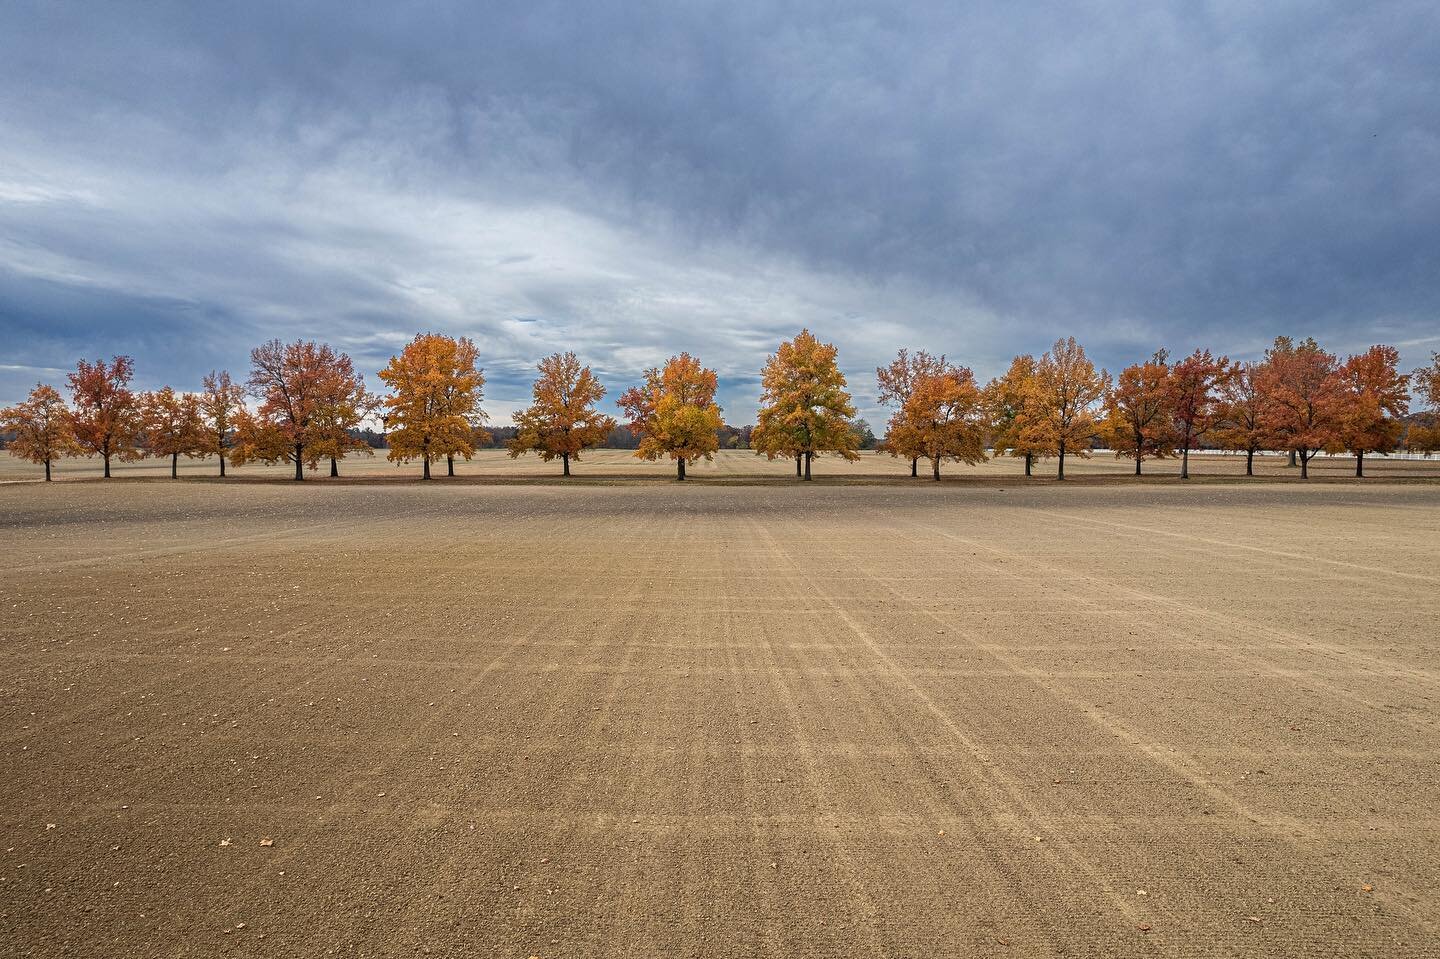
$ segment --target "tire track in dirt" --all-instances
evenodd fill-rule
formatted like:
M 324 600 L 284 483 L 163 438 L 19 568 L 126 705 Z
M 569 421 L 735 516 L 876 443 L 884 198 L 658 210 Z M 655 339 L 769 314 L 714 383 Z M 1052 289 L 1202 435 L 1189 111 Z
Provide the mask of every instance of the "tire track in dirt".
M 1004 664 L 1013 672 L 1028 679 L 1050 697 L 1059 701 L 1064 707 L 1125 743 L 1169 774 L 1188 782 L 1199 791 L 1234 814 L 1263 827 L 1297 854 L 1297 858 L 1310 860 L 1316 872 L 1326 872 L 1326 863 L 1312 855 L 1307 847 L 1294 841 L 1298 837 L 1313 840 L 1318 838 L 1307 822 L 1285 815 L 1261 813 L 1210 780 L 1204 771 L 1196 769 L 1190 758 L 1149 741 L 1130 725 L 1100 711 L 1086 708 L 1087 697 L 1057 688 L 1051 676 L 988 644 L 979 642 L 972 631 L 910 600 L 888 583 L 881 582 L 882 586 L 899 601 L 965 639 L 972 648 Z M 1440 923 L 1398 898 L 1391 898 L 1390 905 L 1419 929 L 1432 932 L 1440 928 Z M 835 606 L 837 612 L 857 634 L 864 629 L 854 622 L 818 584 L 814 592 Z M 1336 876 L 1335 887 L 1340 888 L 1344 878 Z M 905 677 L 907 684 L 915 685 L 915 681 Z M 897 675 L 905 676 L 897 665 Z
M 1049 842 L 1042 845 L 1042 854 L 1059 871 L 1072 876 L 1083 877 L 1083 881 L 1067 883 L 1069 889 L 1100 890 L 1112 914 L 1123 915 L 1133 928 L 1145 924 L 1146 920 L 1127 898 L 1117 893 L 1071 844 L 1057 833 L 1040 812 L 1024 795 L 1020 785 L 1002 774 L 989 758 L 988 751 L 975 740 L 937 703 L 920 689 L 919 685 L 815 579 L 765 527 L 756 522 L 755 531 L 790 568 L 793 576 L 809 584 L 808 595 L 825 604 L 897 684 L 913 693 L 924 710 L 947 736 L 971 755 L 992 793 L 1005 802 L 1012 818 L 1040 835 L 1049 834 Z M 1158 940 L 1152 939 L 1135 944 L 1151 948 L 1139 950 L 1148 952 L 1158 948 Z M 1034 683 L 1034 678 L 1012 667 L 1011 671 Z

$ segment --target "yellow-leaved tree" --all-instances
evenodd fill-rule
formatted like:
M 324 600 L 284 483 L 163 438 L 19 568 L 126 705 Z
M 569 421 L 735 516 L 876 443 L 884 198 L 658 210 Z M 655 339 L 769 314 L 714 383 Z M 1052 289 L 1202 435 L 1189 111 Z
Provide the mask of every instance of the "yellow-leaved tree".
M 1058 456 L 1057 478 L 1063 480 L 1066 454 L 1088 459 L 1090 441 L 1099 428 L 1094 415 L 1096 404 L 1106 395 L 1110 376 L 1102 369 L 1097 371 L 1073 336 L 1058 341 L 1037 362 L 1032 376 L 1028 379 L 1024 409 L 1019 419 L 1019 437 L 1026 448 L 1042 455 Z
M 513 413 L 518 434 L 506 445 L 512 458 L 534 451 L 546 462 L 558 458 L 563 461 L 563 476 L 570 476 L 570 461 L 579 460 L 582 450 L 600 445 L 616 425 L 614 418 L 600 413 L 594 406 L 607 392 L 594 376 L 589 366 L 581 366 L 573 352 L 558 353 L 541 360 L 537 367 L 540 373 L 532 388 L 534 401 L 528 409 Z
M 1028 445 L 1022 434 L 1031 392 L 1030 381 L 1034 376 L 1036 360 L 1028 354 L 1015 357 L 1006 373 L 990 381 L 983 390 L 983 398 L 990 427 L 990 442 L 993 453 L 997 457 L 1006 453 L 1012 457 L 1023 458 L 1025 475 L 1031 476 L 1035 455 L 1043 455 L 1043 451 Z
M 423 480 L 431 479 L 431 462 L 443 455 L 447 460 L 447 475 L 454 476 L 453 461 L 456 454 L 470 460 L 478 443 L 488 442 L 489 434 L 481 427 L 486 417 L 482 407 L 484 372 L 476 367 L 478 353 L 472 340 L 430 333 L 417 335 L 378 375 L 392 390 L 384 400 L 390 461 L 404 462 L 419 458 L 423 464 Z
M 617 402 L 629 419 L 627 427 L 641 440 L 635 456 L 652 461 L 668 456 L 677 463 L 677 480 L 686 480 L 686 464 L 701 458 L 709 460 L 718 448 L 718 430 L 722 427 L 721 408 L 713 401 L 718 387 L 715 370 L 703 368 L 698 360 L 686 352 L 669 359 L 662 369 L 646 370 L 644 384 L 627 390 Z
M 858 436 L 851 426 L 855 411 L 846 388 L 846 380 L 836 364 L 836 347 L 820 342 L 805 328 L 791 341 L 782 343 L 775 354 L 769 357 L 762 373 L 762 393 L 757 426 L 752 435 L 752 448 L 772 459 L 780 456 L 796 458 L 797 475 L 810 481 L 812 460 L 817 453 L 832 452 L 848 460 L 858 460 Z
M 178 393 L 168 386 L 160 390 L 140 394 L 139 405 L 145 449 L 150 456 L 169 458 L 171 467 L 171 479 L 178 478 L 178 457 L 196 458 L 206 455 L 210 449 L 199 397 L 191 393 Z

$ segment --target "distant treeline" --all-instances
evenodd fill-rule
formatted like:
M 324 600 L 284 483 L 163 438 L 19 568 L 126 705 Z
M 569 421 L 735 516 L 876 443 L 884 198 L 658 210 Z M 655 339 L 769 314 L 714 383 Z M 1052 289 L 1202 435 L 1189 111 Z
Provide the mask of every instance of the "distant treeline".
M 425 479 L 438 461 L 453 475 L 455 460 L 489 447 L 561 461 L 564 476 L 585 451 L 601 446 L 633 450 L 638 459 L 671 459 L 683 481 L 687 464 L 729 448 L 795 461 L 796 475 L 809 480 L 817 454 L 856 459 L 860 450 L 879 449 L 910 461 L 913 476 L 923 458 L 937 480 L 944 461 L 979 463 L 995 454 L 1024 458 L 1027 477 L 1036 460 L 1054 458 L 1062 480 L 1067 456 L 1087 457 L 1099 447 L 1131 460 L 1138 476 L 1146 459 L 1180 457 L 1182 478 L 1188 478 L 1188 452 L 1208 447 L 1245 453 L 1250 475 L 1259 450 L 1286 450 L 1306 478 L 1310 459 L 1321 453 L 1351 453 L 1361 477 L 1366 454 L 1440 451 L 1440 354 L 1409 374 L 1398 371 L 1398 351 L 1383 344 L 1341 359 L 1310 339 L 1277 338 L 1259 362 L 1236 362 L 1201 349 L 1173 363 L 1164 349 L 1114 375 L 1095 367 L 1072 336 L 1038 357 L 1016 356 L 1005 374 L 981 386 L 968 368 L 927 352 L 901 349 L 893 362 L 876 370 L 880 402 L 894 409 L 882 442 L 856 413 L 833 347 L 804 330 L 769 356 L 761 372 L 762 391 L 756 425 L 729 426 L 716 403 L 717 375 L 686 352 L 672 357 L 615 401 L 625 423 L 599 410 L 606 390 L 573 353 L 558 353 L 539 361 L 531 406 L 513 413 L 514 426 L 490 427 L 481 404 L 485 380 L 474 341 L 438 334 L 419 334 L 377 374 L 388 392 L 371 393 L 348 355 L 314 341 L 271 341 L 251 351 L 251 368 L 243 386 L 224 371 L 206 375 L 201 393 L 132 392 L 133 359 L 80 361 L 68 376 L 69 402 L 52 386 L 38 383 L 26 401 L 0 412 L 0 428 L 12 452 L 46 467 L 65 455 L 99 455 L 108 479 L 113 458 L 167 457 L 176 477 L 179 457 L 218 456 L 219 470 L 253 461 L 292 464 L 297 481 L 327 459 L 333 476 L 348 451 L 383 448 L 394 462 L 419 462 Z M 1427 409 L 1410 412 L 1411 388 Z

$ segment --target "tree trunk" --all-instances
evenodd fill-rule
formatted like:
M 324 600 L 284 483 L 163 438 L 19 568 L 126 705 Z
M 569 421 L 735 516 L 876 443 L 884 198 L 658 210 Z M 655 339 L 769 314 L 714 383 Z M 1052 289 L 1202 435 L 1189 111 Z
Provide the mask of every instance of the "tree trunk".
M 447 454 L 447 476 L 452 477 L 455 475 L 454 470 L 454 465 L 453 454 Z
M 796 477 L 800 479 L 803 475 L 802 466 L 802 455 L 797 453 L 795 462 L 796 468 Z
M 336 457 L 332 456 L 330 459 L 330 477 L 339 477 L 338 464 Z
M 940 459 L 937 457 L 933 457 L 932 461 L 933 479 L 938 482 L 941 478 L 940 465 Z
M 1182 452 L 1182 467 L 1180 479 L 1184 480 L 1188 480 L 1188 441 L 1186 446 Z
M 1142 457 L 1137 454 L 1135 461 L 1135 465 L 1134 476 L 1142 476 Z
M 52 481 L 51 460 L 47 458 L 44 463 L 45 467 L 45 481 L 48 482 Z
M 423 472 L 422 479 L 427 481 L 431 479 L 431 462 L 427 451 L 423 455 Z
M 1247 449 L 1246 472 L 1246 476 L 1254 476 L 1253 472 L 1254 448 Z
M 1032 469 L 1033 453 L 1027 452 L 1024 458 L 1025 472 L 1025 476 L 1028 477 L 1032 476 Z
M 223 452 L 219 455 L 219 463 L 220 469 L 219 474 L 220 478 L 226 478 L 226 461 Z
M 570 470 L 570 454 L 567 452 L 562 453 L 563 469 L 563 476 L 568 477 L 571 475 Z
M 918 477 L 918 457 L 913 457 L 911 463 L 911 477 Z
M 1308 461 L 1310 457 L 1305 450 L 1300 450 L 1299 462 L 1301 470 L 1301 475 L 1302 479 L 1308 479 Z
M 303 472 L 303 444 L 296 444 L 294 450 L 295 475 L 294 478 L 297 481 L 303 481 L 304 477 Z
M 811 464 L 814 454 L 807 450 L 804 454 L 804 480 L 809 482 L 812 478 L 811 473 Z
M 172 453 L 172 470 L 171 475 L 172 479 L 178 478 L 178 453 Z
M 110 457 L 110 453 L 104 453 L 102 456 L 104 462 L 103 477 L 107 479 L 111 478 Z
M 1356 456 L 1356 469 L 1355 476 L 1359 478 L 1364 476 L 1363 469 L 1363 459 L 1364 455 L 1363 451 L 1357 451 Z
M 1058 456 L 1058 464 L 1057 479 L 1064 480 L 1064 466 L 1066 450 L 1063 442 L 1059 445 Z
M 1294 468 L 1297 464 L 1297 457 L 1295 449 L 1289 450 L 1288 466 Z
M 686 478 L 686 461 L 684 457 L 680 457 L 677 461 L 677 479 L 683 482 Z

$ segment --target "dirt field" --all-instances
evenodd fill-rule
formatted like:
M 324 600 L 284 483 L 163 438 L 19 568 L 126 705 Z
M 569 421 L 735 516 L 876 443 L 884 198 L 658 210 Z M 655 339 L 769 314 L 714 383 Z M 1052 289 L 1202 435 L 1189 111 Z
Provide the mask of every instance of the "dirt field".
M 982 483 L 963 484 L 522 483 L 62 483 L 0 486 L 0 956 L 1092 956 L 1440 956 L 1440 485 L 1425 483 Z

